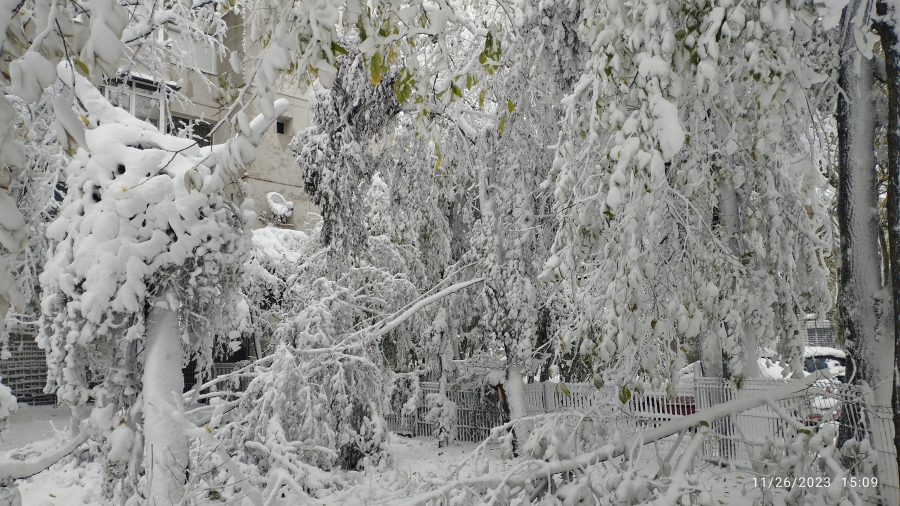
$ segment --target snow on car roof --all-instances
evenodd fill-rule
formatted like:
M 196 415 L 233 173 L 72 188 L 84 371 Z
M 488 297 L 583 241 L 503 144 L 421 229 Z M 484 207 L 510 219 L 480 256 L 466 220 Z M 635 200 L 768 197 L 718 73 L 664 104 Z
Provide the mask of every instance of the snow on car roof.
M 824 357 L 829 356 L 842 359 L 846 359 L 846 353 L 842 350 L 830 347 L 812 346 L 807 346 L 804 350 L 804 358 Z M 760 353 L 760 358 L 764 358 L 771 359 L 775 357 L 775 352 L 771 349 L 763 349 Z

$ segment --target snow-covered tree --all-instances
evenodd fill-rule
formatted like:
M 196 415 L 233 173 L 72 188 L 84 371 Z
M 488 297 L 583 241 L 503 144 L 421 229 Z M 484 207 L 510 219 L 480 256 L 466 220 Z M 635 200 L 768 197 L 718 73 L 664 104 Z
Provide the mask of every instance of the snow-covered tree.
M 683 364 L 682 351 L 691 340 L 701 338 L 707 363 L 722 349 L 733 376 L 754 377 L 758 347 L 775 344 L 789 370 L 799 368 L 799 312 L 823 312 L 829 305 L 824 258 L 830 251 L 823 179 L 816 158 L 805 90 L 826 80 L 834 47 L 825 31 L 837 20 L 833 12 L 820 5 L 705 3 L 683 2 L 666 7 L 649 1 L 626 5 L 591 3 L 584 8 L 579 37 L 591 47 L 590 56 L 573 92 L 562 100 L 567 109 L 550 176 L 564 221 L 553 256 L 547 263 L 547 275 L 578 279 L 589 295 L 563 341 L 577 344 L 590 335 L 596 336 L 587 347 L 599 366 L 617 357 L 625 360 L 609 380 L 623 385 L 623 392 L 635 387 L 634 374 L 649 373 L 655 385 Z
M 221 145 L 200 149 L 194 141 L 161 134 L 157 129 L 112 106 L 88 80 L 78 75 L 66 84 L 72 87 L 87 128 L 67 172 L 69 188 L 59 216 L 46 232 L 54 243 L 43 274 L 42 328 L 39 343 L 48 353 L 48 387 L 63 402 L 78 405 L 91 401 L 95 406 L 92 420 L 111 444 L 126 444 L 126 448 L 111 447 L 108 473 L 123 477 L 131 453 L 144 451 L 152 500 L 161 503 L 176 493 L 187 464 L 186 446 L 170 413 L 176 412 L 183 388 L 182 367 L 194 357 L 203 369 L 212 364 L 215 336 L 234 336 L 241 299 L 242 265 L 247 254 L 246 211 L 229 201 L 224 191 L 223 167 L 217 163 L 224 151 Z M 252 162 L 252 144 L 271 122 L 261 117 L 237 126 L 250 140 L 250 151 L 243 151 L 239 163 Z M 128 432 L 128 437 L 109 435 L 112 430 Z M 143 440 L 145 448 L 130 443 Z
M 157 39 L 156 34 L 163 25 L 169 24 L 221 51 L 226 27 L 222 19 L 226 9 L 220 2 L 200 2 L 189 6 L 176 2 L 161 6 L 155 1 L 133 1 L 124 6 L 113 0 L 58 2 L 54 0 L 25 0 L 5 5 L 0 11 L 0 117 L 4 123 L 0 144 L 0 184 L 3 202 L 0 263 L 0 340 L 6 340 L 5 321 L 9 306 L 19 308 L 34 300 L 37 273 L 36 256 L 42 258 L 45 245 L 41 221 L 46 221 L 45 211 L 56 185 L 56 174 L 65 161 L 58 158 L 55 142 L 71 155 L 83 137 L 83 126 L 69 111 L 69 101 L 48 90 L 57 79 L 56 64 L 61 60 L 68 60 L 67 74 L 82 73 L 98 84 L 106 77 L 116 77 L 120 69 L 126 74 L 137 67 L 163 81 L 169 66 L 185 69 L 183 55 L 172 54 Z M 5 394 L 1 413 L 7 413 L 11 397 Z M 34 238 L 30 243 L 25 235 L 30 232 Z

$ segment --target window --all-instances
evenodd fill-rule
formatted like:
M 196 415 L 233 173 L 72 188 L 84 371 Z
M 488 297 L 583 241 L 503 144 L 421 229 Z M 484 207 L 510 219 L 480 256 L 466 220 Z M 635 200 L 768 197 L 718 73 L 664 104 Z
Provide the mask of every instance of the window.
M 172 122 L 169 126 L 168 133 L 182 137 L 194 139 L 200 147 L 205 147 L 211 145 L 212 135 L 212 125 L 206 121 L 200 120 L 194 120 L 187 118 L 172 115 Z
M 111 83 L 104 87 L 104 93 L 112 105 L 119 107 L 129 112 L 137 118 L 147 122 L 159 128 L 160 124 L 160 119 L 164 116 L 162 103 L 159 99 L 159 87 L 151 83 L 130 79 L 124 83 L 120 81 Z
M 276 122 L 276 133 L 283 135 L 292 135 L 291 128 L 291 124 L 292 122 L 290 118 L 279 118 Z

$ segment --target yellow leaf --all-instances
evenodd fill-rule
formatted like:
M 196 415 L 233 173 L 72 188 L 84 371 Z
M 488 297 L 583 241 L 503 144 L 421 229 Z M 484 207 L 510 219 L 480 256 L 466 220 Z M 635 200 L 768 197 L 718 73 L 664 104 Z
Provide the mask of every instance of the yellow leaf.
M 211 429 L 207 426 L 204 426 L 204 427 L 208 433 L 211 433 Z
M 86 64 L 80 60 L 76 59 L 74 61 L 76 70 L 80 73 L 86 77 L 89 75 L 89 70 Z
M 512 100 L 508 100 L 508 102 L 507 106 L 510 113 L 512 113 L 514 110 L 514 104 L 510 101 Z
M 371 78 L 371 85 L 377 85 L 381 81 L 382 73 L 382 59 L 380 54 L 377 51 L 373 56 L 371 60 L 370 66 Z

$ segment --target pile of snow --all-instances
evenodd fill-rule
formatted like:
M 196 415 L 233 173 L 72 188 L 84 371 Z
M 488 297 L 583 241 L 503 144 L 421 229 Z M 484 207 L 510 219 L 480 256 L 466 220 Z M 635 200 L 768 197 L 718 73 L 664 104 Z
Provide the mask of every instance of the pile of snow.
M 271 227 L 265 227 L 254 231 L 252 240 L 256 251 L 255 256 L 264 265 L 285 263 L 299 265 L 303 263 L 309 256 L 312 248 L 316 246 L 311 238 L 305 233 L 301 231 Z

